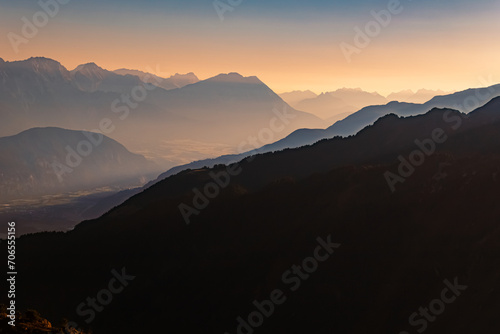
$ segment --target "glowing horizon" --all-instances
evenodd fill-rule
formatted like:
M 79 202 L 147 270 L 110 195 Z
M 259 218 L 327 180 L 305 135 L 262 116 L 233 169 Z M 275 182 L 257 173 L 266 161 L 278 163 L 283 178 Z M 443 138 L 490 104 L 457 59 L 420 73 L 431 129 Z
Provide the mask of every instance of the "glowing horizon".
M 494 42 L 500 23 L 497 19 L 500 3 L 488 0 L 471 4 L 464 1 L 443 0 L 438 3 L 425 0 L 417 2 L 400 1 L 400 12 L 392 15 L 388 26 L 380 25 L 380 32 L 370 39 L 369 45 L 352 54 L 350 63 L 343 54 L 340 44 L 347 43 L 354 46 L 355 27 L 365 28 L 368 23 L 375 20 L 371 11 L 379 12 L 388 10 L 390 2 L 358 0 L 351 4 L 331 3 L 317 0 L 307 4 L 292 1 L 285 4 L 278 1 L 270 4 L 263 1 L 245 2 L 224 13 L 224 21 L 220 20 L 211 1 L 195 1 L 191 4 L 175 1 L 146 1 L 138 4 L 132 1 L 70 2 L 60 6 L 58 12 L 28 43 L 19 45 L 19 53 L 15 52 L 8 37 L 9 32 L 21 35 L 22 17 L 30 18 L 41 8 L 35 3 L 22 0 L 6 5 L 0 16 L 3 22 L 0 57 L 7 61 L 21 60 L 37 56 L 47 57 L 58 61 L 70 70 L 81 64 L 92 62 L 108 70 L 124 68 L 148 71 L 164 77 L 179 73 L 193 72 L 202 80 L 224 73 L 237 72 L 245 76 L 256 76 L 277 93 L 299 90 L 311 90 L 317 94 L 345 87 L 361 89 L 386 95 L 408 89 L 415 91 L 422 89 L 456 91 L 487 85 L 482 82 L 489 78 L 491 84 L 500 82 L 500 47 Z

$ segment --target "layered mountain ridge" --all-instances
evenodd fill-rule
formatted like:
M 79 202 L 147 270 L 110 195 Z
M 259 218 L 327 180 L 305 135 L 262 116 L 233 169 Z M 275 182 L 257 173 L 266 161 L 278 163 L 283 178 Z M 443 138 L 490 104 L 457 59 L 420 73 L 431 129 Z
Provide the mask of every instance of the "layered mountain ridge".
M 498 207 L 495 203 L 499 170 L 500 98 L 466 115 L 456 110 L 435 108 L 424 114 L 405 118 L 388 114 L 352 137 L 327 139 L 310 146 L 259 155 L 232 166 L 232 170 L 242 170 L 202 206 L 187 225 L 179 208 L 179 204 L 194 205 L 195 189 L 203 193 L 206 185 L 216 178 L 223 185 L 226 166 L 185 171 L 155 184 L 98 219 L 81 223 L 74 231 L 63 234 L 47 233 L 23 237 L 18 242 L 20 264 L 26 272 L 18 281 L 24 287 L 16 298 L 20 307 L 35 307 L 51 319 L 65 317 L 83 325 L 75 307 L 89 295 L 95 295 L 109 279 L 110 271 L 116 268 L 134 278 L 117 300 L 106 308 L 106 316 L 98 317 L 89 326 L 96 332 L 119 331 L 125 333 L 155 330 L 157 323 L 144 322 L 144 317 L 160 317 L 173 330 L 212 333 L 234 332 L 240 316 L 244 319 L 255 310 L 254 301 L 263 302 L 276 289 L 281 289 L 286 299 L 258 330 L 263 333 L 305 333 L 313 322 L 318 333 L 362 333 L 368 330 L 381 333 L 412 330 L 407 318 L 419 307 L 438 297 L 445 280 L 459 282 L 468 288 L 437 322 L 428 327 L 428 333 L 453 332 L 459 334 L 497 330 L 499 305 L 492 293 L 500 283 L 495 266 L 499 257 Z M 317 270 L 300 280 L 300 289 L 291 290 L 281 276 L 313 253 L 319 237 L 341 245 Z M 401 156 L 408 160 L 413 151 L 420 149 L 416 141 L 429 140 L 438 129 L 441 133 L 439 142 L 424 157 L 424 161 L 392 192 L 384 175 L 389 171 L 397 174 Z M 44 290 L 72 291 L 47 300 Z M 481 305 L 490 305 L 486 312 Z
M 275 109 L 292 115 L 285 127 L 260 141 L 262 145 L 283 137 L 299 127 L 323 127 L 328 125 L 315 116 L 291 108 L 267 86 L 255 77 L 244 77 L 236 73 L 224 74 L 201 81 L 194 75 L 175 75 L 168 78 L 160 78 L 140 72 L 129 70 L 114 72 L 105 70 L 93 63 L 83 64 L 70 72 L 55 60 L 39 57 L 21 61 L 0 63 L 0 115 L 4 121 L 0 124 L 0 136 L 13 135 L 30 128 L 53 126 L 72 129 L 97 129 L 103 120 L 111 120 L 115 126 L 114 132 L 109 135 L 132 150 L 158 162 L 165 168 L 203 158 L 213 156 L 222 149 L 228 152 L 237 152 L 238 145 L 267 128 L 276 115 Z M 169 90 L 164 89 L 169 85 L 174 86 Z M 206 149 L 196 147 L 205 145 Z

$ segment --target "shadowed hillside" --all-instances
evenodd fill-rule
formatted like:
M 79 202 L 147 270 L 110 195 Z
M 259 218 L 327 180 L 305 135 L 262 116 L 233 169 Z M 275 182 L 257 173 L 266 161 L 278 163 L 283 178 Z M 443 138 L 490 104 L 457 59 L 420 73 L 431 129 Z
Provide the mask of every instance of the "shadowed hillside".
M 193 205 L 193 188 L 202 189 L 226 168 L 219 165 L 212 169 L 189 170 L 163 180 L 96 220 L 83 222 L 71 233 L 48 233 L 23 237 L 18 242 L 20 267 L 24 273 L 18 284 L 22 286 L 18 298 L 19 306 L 39 309 L 51 319 L 65 317 L 85 326 L 85 318 L 75 308 L 89 296 L 94 296 L 108 284 L 114 269 L 133 277 L 126 287 L 89 325 L 96 333 L 156 331 L 159 323 L 143 319 L 161 319 L 165 330 L 193 333 L 237 333 L 238 317 L 246 318 L 257 309 L 253 302 L 267 300 L 277 288 L 286 297 L 256 329 L 255 333 L 307 333 L 314 327 L 314 333 L 387 333 L 414 332 L 417 327 L 408 322 L 410 315 L 440 296 L 446 282 L 458 282 L 467 288 L 437 317 L 426 323 L 426 333 L 495 333 L 500 329 L 497 317 L 500 307 L 498 300 L 500 243 L 499 223 L 500 209 L 496 206 L 500 168 L 500 98 L 466 116 L 456 111 L 436 108 L 426 114 L 402 119 L 390 114 L 353 137 L 325 140 L 308 147 L 261 155 L 238 164 L 242 171 L 186 224 L 179 210 L 180 203 Z M 330 257 L 293 284 L 282 275 L 314 253 L 319 237 L 341 245 Z M 439 138 L 432 150 L 428 147 L 422 163 L 391 191 L 385 177 L 387 172 L 398 173 L 402 158 L 408 160 L 419 147 L 415 140 L 427 143 L 429 138 Z M 45 296 L 49 290 L 53 298 L 48 302 Z
M 3 158 L 0 162 L 0 187 L 1 191 L 0 200 L 2 204 L 6 201 L 18 198 L 30 198 L 53 193 L 91 189 L 97 187 L 116 185 L 124 187 L 141 185 L 154 175 L 160 167 L 141 156 L 130 152 L 122 145 L 108 137 L 95 133 L 54 128 L 34 128 L 13 136 L 0 138 L 0 154 Z

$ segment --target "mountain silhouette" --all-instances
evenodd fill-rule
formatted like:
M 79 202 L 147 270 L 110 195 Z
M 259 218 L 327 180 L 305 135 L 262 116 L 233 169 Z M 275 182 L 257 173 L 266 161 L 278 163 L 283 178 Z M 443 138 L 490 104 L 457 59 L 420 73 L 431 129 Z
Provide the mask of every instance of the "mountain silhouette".
M 133 75 L 139 77 L 143 81 L 149 83 L 154 84 L 166 90 L 169 90 L 183 87 L 189 84 L 195 83 L 199 81 L 198 77 L 193 73 L 182 74 L 178 74 L 173 75 L 168 78 L 163 78 L 153 74 L 137 70 L 119 69 L 112 72 L 122 75 Z
M 70 72 L 58 62 L 47 58 L 31 58 L 25 61 L 5 62 L 0 64 L 0 116 L 3 120 L 0 126 L 0 136 L 10 136 L 30 128 L 54 126 L 71 129 L 98 129 L 102 121 L 111 120 L 114 126 L 113 137 L 130 149 L 156 161 L 166 168 L 187 162 L 217 155 L 223 146 L 230 153 L 237 151 L 239 144 L 248 147 L 250 137 L 258 137 L 255 148 L 282 138 L 296 129 L 304 127 L 323 127 L 327 124 L 317 117 L 291 108 L 267 86 L 256 77 L 244 77 L 235 73 L 223 74 L 198 82 L 191 75 L 170 77 L 172 82 L 195 82 L 182 87 L 169 90 L 161 89 L 161 82 L 157 84 L 145 83 L 136 75 L 121 75 L 101 68 L 93 63 L 81 65 Z M 291 115 L 284 124 L 281 118 L 275 124 L 277 113 Z M 270 131 L 271 121 L 274 126 L 275 131 Z M 207 146 L 206 150 L 199 149 L 203 145 Z
M 187 164 L 183 164 L 174 167 L 159 176 L 159 180 L 187 169 L 195 169 L 205 167 L 212 167 L 218 164 L 227 164 L 236 162 L 254 154 L 278 151 L 290 148 L 295 148 L 312 144 L 323 139 L 332 138 L 336 136 L 350 136 L 355 134 L 366 126 L 371 124 L 379 118 L 392 113 L 397 115 L 404 116 L 419 115 L 435 107 L 442 108 L 451 108 L 459 110 L 463 112 L 470 112 L 474 106 L 478 107 L 488 101 L 479 100 L 475 95 L 484 96 L 495 96 L 500 95 L 500 85 L 496 85 L 480 89 L 469 89 L 464 91 L 442 96 L 438 96 L 423 104 L 405 103 L 394 101 L 384 105 L 366 107 L 325 129 L 298 129 L 286 137 L 271 144 L 265 145 L 257 149 L 237 154 L 222 155 L 216 158 L 197 160 Z M 473 104 L 469 101 L 476 102 Z
M 420 89 L 416 93 L 411 90 L 405 90 L 388 95 L 387 98 L 388 101 L 394 101 L 412 103 L 423 103 L 427 102 L 437 96 L 448 95 L 451 93 L 447 93 L 441 90 L 435 90 Z
M 311 91 L 310 90 L 302 91 L 297 90 L 297 91 L 286 92 L 284 93 L 279 94 L 280 97 L 291 106 L 294 108 L 297 108 L 297 104 L 303 100 L 317 97 L 318 95 Z
M 436 321 L 428 323 L 427 333 L 451 332 L 461 334 L 494 332 L 500 329 L 497 317 L 500 307 L 494 292 L 498 285 L 498 207 L 495 203 L 498 189 L 500 126 L 499 97 L 467 115 L 456 110 L 435 108 L 424 114 L 402 118 L 394 114 L 386 115 L 354 136 L 322 140 L 314 145 L 255 156 L 231 167 L 242 170 L 186 224 L 178 205 L 183 203 L 192 204 L 195 189 L 203 190 L 208 182 L 222 182 L 226 166 L 185 171 L 160 181 L 98 219 L 81 223 L 74 231 L 66 233 L 46 233 L 22 237 L 18 242 L 19 266 L 25 271 L 17 283 L 22 287 L 17 298 L 18 307 L 34 307 L 52 319 L 68 318 L 85 328 L 85 318 L 76 313 L 77 306 L 89 296 L 94 296 L 110 281 L 112 269 L 121 271 L 134 279 L 89 325 L 96 332 L 150 332 L 158 329 L 158 322 L 144 319 L 159 319 L 171 331 L 214 333 L 236 333 L 241 318 L 246 320 L 253 311 L 277 289 L 283 292 L 287 302 L 277 305 L 257 330 L 262 333 L 305 333 L 314 325 L 315 333 L 384 333 L 416 330 L 408 321 L 410 315 L 439 296 L 447 281 L 467 287 Z M 319 239 L 341 244 L 330 257 L 296 282 L 293 290 L 282 275 L 312 255 Z M 400 160 L 421 149 L 416 140 L 428 143 L 440 133 L 432 151 L 424 154 L 424 160 L 392 193 L 384 176 L 389 171 L 397 173 Z M 53 291 L 50 300 L 46 298 L 46 291 Z
M 118 185 L 122 187 L 139 186 L 155 175 L 160 168 L 140 155 L 131 153 L 123 145 L 108 137 L 95 133 L 53 128 L 33 128 L 13 136 L 0 138 L 0 154 L 2 158 L 0 162 L 0 203 L 18 198 L 34 198 L 49 194 L 72 191 L 85 190 L 105 186 Z
M 332 123 L 336 121 L 344 118 L 362 108 L 371 105 L 385 104 L 387 101 L 384 97 L 377 93 L 372 93 L 366 92 L 358 88 L 353 89 L 343 88 L 332 92 L 328 92 L 317 95 L 309 91 L 303 92 L 297 91 L 280 95 L 286 101 L 290 100 L 294 102 L 292 106 L 297 109 L 305 111 L 313 114 Z
M 72 83 L 77 86 L 80 90 L 88 92 L 103 91 L 101 92 L 129 93 L 135 87 L 142 84 L 142 82 L 139 77 L 130 75 L 118 75 L 113 72 L 105 70 L 94 63 L 87 63 L 89 64 L 80 65 L 70 72 L 72 76 Z
M 385 115 L 392 113 L 401 116 L 419 115 L 433 108 L 452 108 L 466 113 L 486 103 L 489 100 L 480 100 L 475 95 L 494 97 L 500 95 L 500 84 L 479 89 L 470 89 L 448 95 L 438 96 L 423 104 L 404 103 L 395 101 L 389 103 L 385 105 L 369 106 L 362 109 L 335 123 L 331 126 L 324 130 L 320 129 L 301 129 L 294 132 L 285 138 L 272 144 L 263 147 L 260 151 L 272 151 L 312 144 L 320 139 L 329 138 L 336 136 L 349 136 L 355 134 L 366 126 L 372 124 L 379 118 Z M 475 102 L 467 104 L 468 101 Z

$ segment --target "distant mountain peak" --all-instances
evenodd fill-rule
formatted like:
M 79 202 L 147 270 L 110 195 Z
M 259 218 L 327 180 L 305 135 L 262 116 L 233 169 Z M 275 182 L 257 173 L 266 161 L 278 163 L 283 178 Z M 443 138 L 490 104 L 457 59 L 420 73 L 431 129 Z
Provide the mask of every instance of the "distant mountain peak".
M 333 95 L 344 94 L 368 94 L 379 97 L 378 96 L 383 97 L 377 92 L 369 92 L 362 89 L 358 87 L 354 88 L 343 87 L 331 92 L 328 92 L 328 93 Z
M 90 62 L 88 63 L 79 65 L 76 69 L 86 68 L 97 69 L 101 69 L 101 70 L 103 69 L 94 62 Z
M 422 93 L 442 93 L 440 92 L 445 93 L 441 90 L 432 90 L 423 88 L 421 89 L 420 89 L 416 92 L 417 94 Z
M 192 72 L 191 72 L 184 74 L 176 73 L 176 74 L 171 76 L 170 78 L 176 79 L 180 78 L 184 78 L 189 77 L 198 79 L 198 77 Z
M 187 85 L 196 83 L 200 81 L 198 77 L 192 72 L 184 74 L 177 73 L 167 78 L 161 77 L 155 74 L 142 71 L 138 70 L 134 70 L 123 68 L 112 71 L 116 74 L 123 75 L 132 75 L 138 77 L 145 82 L 152 83 L 166 90 L 170 90 L 183 87 Z
M 31 57 L 24 61 L 26 61 L 32 63 L 55 63 L 60 64 L 59 62 L 50 58 L 42 57 Z
M 220 82 L 239 83 L 247 83 L 262 84 L 262 82 L 255 76 L 245 77 L 238 73 L 234 72 L 229 72 L 231 73 L 224 74 L 220 74 L 214 77 L 207 79 L 207 81 L 214 82 Z
M 22 62 L 24 62 L 29 64 L 34 67 L 32 68 L 38 69 L 42 69 L 40 68 L 47 69 L 53 69 L 58 70 L 62 67 L 61 63 L 55 60 L 49 58 L 43 57 L 32 57 Z
M 100 81 L 104 79 L 110 72 L 104 69 L 92 62 L 88 63 L 77 66 L 74 70 L 70 71 L 73 76 L 77 74 L 79 74 L 91 79 Z
M 447 95 L 454 93 L 456 91 L 444 91 L 440 89 L 436 90 L 426 89 L 419 89 L 415 94 L 415 96 L 423 96 L 427 97 L 427 100 L 431 100 L 429 99 L 436 96 Z
M 66 80 L 69 79 L 70 75 L 67 69 L 59 62 L 55 60 L 49 58 L 43 57 L 31 57 L 31 58 L 21 61 L 12 62 L 13 64 L 17 64 L 23 67 L 31 67 L 35 73 L 41 73 L 53 75 L 62 75 Z
M 314 94 L 315 93 L 310 90 L 294 90 L 290 92 L 287 93 L 310 93 Z
M 82 64 L 78 66 L 72 71 L 70 72 L 74 73 L 79 72 L 83 74 L 88 76 L 89 75 L 99 76 L 101 77 L 108 73 L 108 71 L 102 68 L 93 62 L 89 62 L 91 63 Z

